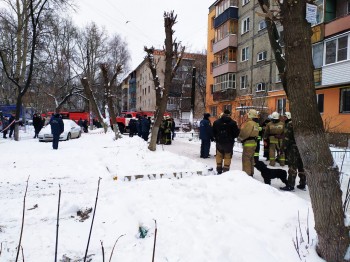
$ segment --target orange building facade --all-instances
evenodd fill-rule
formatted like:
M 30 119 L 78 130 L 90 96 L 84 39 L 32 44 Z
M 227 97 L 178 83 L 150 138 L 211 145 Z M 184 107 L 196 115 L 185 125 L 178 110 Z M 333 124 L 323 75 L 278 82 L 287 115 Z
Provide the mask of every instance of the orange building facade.
M 263 19 L 255 14 L 260 11 L 256 1 L 245 1 L 241 2 L 229 0 L 219 0 L 214 2 L 209 9 L 208 20 L 208 41 L 207 64 L 206 109 L 215 119 L 226 109 L 232 111 L 234 119 L 240 124 L 245 121 L 245 114 L 249 108 L 254 108 L 261 112 L 263 118 L 275 111 L 283 114 L 289 110 L 289 103 L 280 81 L 264 23 Z M 311 41 L 313 45 L 313 57 L 315 69 L 314 74 L 317 104 L 327 132 L 350 133 L 350 9 L 346 0 L 318 0 L 317 4 L 323 8 L 318 8 L 317 21 L 312 27 L 313 33 Z M 283 41 L 283 27 L 277 28 Z M 226 23 L 236 28 L 225 27 Z

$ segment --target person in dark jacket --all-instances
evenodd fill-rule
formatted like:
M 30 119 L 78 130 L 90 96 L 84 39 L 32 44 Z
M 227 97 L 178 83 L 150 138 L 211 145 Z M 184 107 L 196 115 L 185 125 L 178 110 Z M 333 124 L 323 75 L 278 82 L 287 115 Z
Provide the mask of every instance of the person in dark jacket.
M 238 136 L 240 131 L 238 127 L 236 122 L 230 117 L 232 113 L 228 110 L 225 110 L 221 117 L 215 121 L 214 120 L 213 127 L 213 134 L 216 144 L 216 165 L 217 165 L 216 169 L 218 174 L 220 174 L 223 172 L 229 171 L 233 152 L 233 148 L 235 140 Z
M 63 134 L 64 128 L 64 124 L 62 119 L 60 115 L 58 114 L 54 114 L 49 123 L 51 126 L 51 132 L 53 136 L 53 145 L 52 143 L 53 149 L 57 150 L 58 149 L 59 137 L 62 132 Z
M 297 185 L 297 188 L 304 190 L 306 186 L 306 177 L 303 164 L 298 148 L 296 144 L 294 133 L 293 126 L 290 113 L 289 112 L 289 117 L 290 121 L 288 121 L 285 133 L 285 136 L 282 144 L 282 148 L 286 153 L 288 161 L 288 185 L 279 189 L 286 191 L 293 191 L 296 183 L 296 178 L 298 175 L 300 179 L 299 181 L 299 185 Z
M 129 122 L 129 137 L 133 137 L 136 133 L 137 135 L 137 123 L 135 118 L 131 118 Z
M 7 128 L 9 124 L 8 117 L 4 117 L 2 122 L 2 126 L 3 138 L 6 139 L 7 139 L 7 130 L 8 130 Z
M 142 138 L 146 141 L 148 141 L 148 138 L 150 129 L 150 125 L 151 125 L 150 121 L 147 117 L 146 114 L 141 120 L 141 128 Z
M 12 113 L 9 119 L 9 124 L 10 126 L 9 131 L 10 129 L 9 136 L 11 139 L 13 132 L 14 134 L 15 126 L 15 121 L 14 123 L 15 119 L 15 115 L 13 114 Z
M 209 156 L 211 141 L 214 140 L 213 137 L 213 132 L 211 123 L 209 119 L 210 115 L 209 113 L 205 113 L 203 114 L 203 118 L 200 122 L 199 131 L 199 139 L 201 140 L 200 157 L 203 158 L 209 158 Z
M 42 120 L 40 116 L 41 115 L 39 115 L 35 113 L 33 116 L 33 125 L 35 132 L 35 134 L 33 138 L 38 138 L 38 135 L 42 127 Z

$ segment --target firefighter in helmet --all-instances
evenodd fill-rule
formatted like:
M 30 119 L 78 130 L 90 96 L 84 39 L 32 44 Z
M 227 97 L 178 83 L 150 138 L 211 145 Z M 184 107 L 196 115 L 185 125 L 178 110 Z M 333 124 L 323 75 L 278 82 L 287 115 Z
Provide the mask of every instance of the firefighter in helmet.
M 242 143 L 243 147 L 242 160 L 242 170 L 246 172 L 249 176 L 253 176 L 254 172 L 254 155 L 257 144 L 257 138 L 259 134 L 259 124 L 255 121 L 253 120 L 258 118 L 258 114 L 256 110 L 251 108 L 248 112 L 248 119 L 244 124 L 240 132 L 238 139 Z
M 275 166 L 276 160 L 276 158 L 279 162 L 281 167 L 285 165 L 285 158 L 284 153 L 282 149 L 282 144 L 284 136 L 284 127 L 285 129 L 284 123 L 280 120 L 280 116 L 278 112 L 273 112 L 271 116 L 271 122 L 269 122 L 266 126 L 266 128 L 264 134 L 264 139 L 269 139 L 269 165 L 271 166 Z M 277 158 L 276 156 L 277 153 Z

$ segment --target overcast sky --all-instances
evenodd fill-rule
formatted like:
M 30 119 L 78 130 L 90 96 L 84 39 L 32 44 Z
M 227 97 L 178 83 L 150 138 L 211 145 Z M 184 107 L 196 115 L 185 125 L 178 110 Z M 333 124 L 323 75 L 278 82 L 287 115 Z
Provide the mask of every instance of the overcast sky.
M 99 26 L 105 26 L 110 35 L 118 33 L 128 44 L 132 60 L 130 68 L 134 69 L 141 63 L 145 54 L 143 48 L 145 45 L 149 47 L 162 48 L 165 39 L 163 15 L 164 11 L 169 11 L 173 10 L 177 16 L 178 23 L 174 26 L 175 33 L 175 37 L 185 45 L 187 52 L 199 52 L 206 49 L 207 43 L 207 19 L 210 5 L 216 0 L 179 0 L 175 1 L 167 0 L 97 0 L 81 0 L 76 2 L 78 9 L 76 13 L 72 15 L 77 25 L 83 26 L 92 21 L 96 22 Z

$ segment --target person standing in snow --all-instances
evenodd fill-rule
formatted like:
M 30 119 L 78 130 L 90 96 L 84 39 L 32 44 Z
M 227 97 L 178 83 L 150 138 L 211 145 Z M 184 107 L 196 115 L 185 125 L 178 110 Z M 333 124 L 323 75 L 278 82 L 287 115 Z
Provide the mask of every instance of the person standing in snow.
M 209 158 L 209 155 L 211 142 L 213 139 L 213 134 L 212 127 L 211 123 L 209 119 L 210 115 L 209 113 L 204 113 L 203 116 L 204 116 L 202 120 L 200 121 L 199 130 L 199 138 L 201 141 L 200 154 L 200 158 Z
M 258 112 L 254 109 L 250 109 L 248 112 L 248 119 L 243 126 L 240 132 L 238 139 L 242 143 L 243 147 L 242 160 L 242 170 L 248 174 L 249 176 L 253 176 L 254 172 L 254 156 L 255 150 L 257 146 L 257 138 L 259 134 L 259 126 L 257 122 L 258 116 Z
M 290 191 L 294 190 L 296 177 L 298 175 L 300 179 L 299 184 L 297 188 L 304 190 L 306 186 L 306 176 L 304 170 L 303 163 L 298 150 L 295 139 L 294 135 L 293 126 L 291 118 L 291 114 L 287 111 L 286 114 L 289 113 L 289 118 L 290 120 L 287 125 L 284 139 L 282 144 L 282 148 L 286 153 L 288 161 L 288 185 L 279 189 L 286 191 Z
M 33 125 L 35 132 L 35 134 L 33 138 L 37 138 L 40 131 L 42 127 L 42 120 L 40 116 L 36 112 L 33 116 Z
M 143 115 L 145 116 L 141 119 L 141 128 L 142 138 L 146 141 L 148 141 L 149 134 L 150 128 L 150 124 L 151 124 L 148 118 L 147 119 L 147 115 Z
M 235 140 L 238 136 L 239 132 L 239 129 L 236 122 L 231 117 L 231 113 L 229 110 L 225 110 L 221 117 L 213 122 L 213 133 L 214 139 L 216 143 L 216 169 L 218 174 L 221 174 L 223 172 L 229 171 L 233 152 L 233 148 Z
M 51 132 L 53 136 L 53 144 L 52 142 L 53 149 L 57 150 L 58 149 L 59 137 L 62 132 L 63 134 L 64 128 L 64 124 L 60 114 L 56 113 L 51 119 L 49 123 L 51 126 Z

